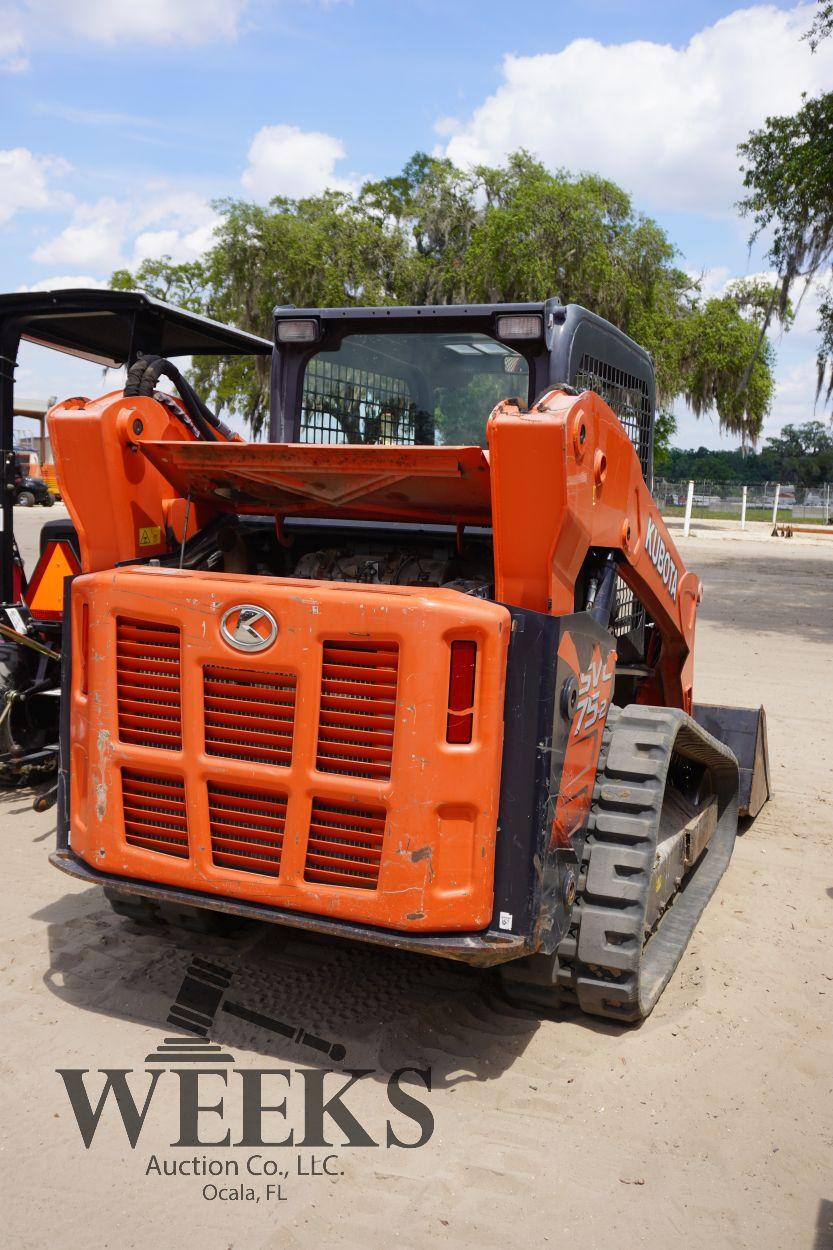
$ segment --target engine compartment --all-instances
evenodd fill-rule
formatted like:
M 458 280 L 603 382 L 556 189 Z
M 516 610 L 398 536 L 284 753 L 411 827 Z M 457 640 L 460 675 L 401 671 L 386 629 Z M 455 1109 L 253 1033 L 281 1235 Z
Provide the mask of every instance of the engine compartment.
M 273 518 L 227 516 L 210 524 L 187 543 L 180 556 L 163 558 L 158 563 L 195 570 L 375 585 L 417 586 L 452 589 L 486 601 L 495 598 L 491 531 L 481 527 L 459 532 L 456 527 L 366 522 L 286 521 L 278 528 Z

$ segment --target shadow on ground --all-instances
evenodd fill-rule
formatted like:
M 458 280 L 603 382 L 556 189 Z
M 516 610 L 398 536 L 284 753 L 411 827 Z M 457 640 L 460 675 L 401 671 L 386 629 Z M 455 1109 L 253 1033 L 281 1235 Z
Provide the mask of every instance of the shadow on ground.
M 819 1204 L 813 1250 L 833 1250 L 833 1201 L 827 1200 L 821 1200 Z
M 505 1003 L 496 991 L 493 974 L 445 961 L 256 923 L 229 937 L 199 935 L 164 926 L 148 929 L 113 914 L 98 888 L 65 895 L 33 915 L 47 925 L 50 965 L 43 980 L 51 992 L 74 1007 L 174 1032 L 166 1020 L 194 956 L 231 974 L 223 1000 L 293 1028 L 293 1039 L 217 1008 L 209 1035 L 237 1054 L 248 1052 L 293 1064 L 318 1064 L 321 1052 L 295 1038 L 298 1028 L 345 1050 L 339 1066 L 373 1068 L 383 1076 L 400 1067 L 432 1067 L 434 1088 L 497 1078 L 523 1053 L 541 1023 L 535 1015 Z

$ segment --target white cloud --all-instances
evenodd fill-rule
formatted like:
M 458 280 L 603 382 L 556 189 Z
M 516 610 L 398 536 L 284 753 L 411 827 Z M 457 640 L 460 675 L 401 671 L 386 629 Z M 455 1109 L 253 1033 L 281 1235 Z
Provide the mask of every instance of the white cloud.
M 8 6 L 0 5 L 0 73 L 19 73 L 26 69 L 28 64 L 24 52 L 24 34 L 22 17 L 19 11 Z
M 210 206 L 198 194 L 158 187 L 147 187 L 147 194 L 139 201 L 109 197 L 77 206 L 70 222 L 56 237 L 41 245 L 34 252 L 33 259 L 41 264 L 77 266 L 105 276 L 118 267 L 136 268 L 145 259 L 166 255 L 178 263 L 194 260 L 209 247 L 218 218 Z
M 49 182 L 49 175 L 61 175 L 69 170 L 69 164 L 56 158 L 36 156 L 26 148 L 0 150 L 0 224 L 7 222 L 21 209 L 35 210 L 46 209 L 55 206 L 55 197 Z
M 132 226 L 140 231 L 132 239 L 129 267 L 135 269 L 143 260 L 168 255 L 176 263 L 188 262 L 199 258 L 212 245 L 214 230 L 221 220 L 208 203 L 195 193 L 177 192 L 158 196 L 153 206 L 137 213 L 132 219 Z
M 40 265 L 73 267 L 102 279 L 120 266 L 133 270 L 146 260 L 169 255 L 176 264 L 197 259 L 210 248 L 220 218 L 201 195 L 181 189 L 174 190 L 169 182 L 162 180 L 143 188 L 141 196 L 109 197 L 75 204 L 69 222 L 53 237 L 38 244 L 31 257 Z M 340 140 L 319 132 L 303 132 L 295 127 L 280 125 L 261 128 L 249 147 L 249 163 L 241 179 L 246 192 L 263 201 L 279 194 L 296 197 L 318 193 L 326 188 L 351 190 L 356 184 L 335 173 L 335 166 L 345 155 Z M 28 197 L 31 205 L 36 194 L 41 205 L 49 204 L 44 177 Z M 0 181 L 0 217 L 2 221 L 4 188 Z M 23 204 L 9 205 L 9 213 Z
M 442 137 L 457 135 L 463 128 L 460 119 L 450 116 L 445 116 L 437 119 L 434 124 L 434 130 L 436 134 Z
M 699 283 L 700 291 L 703 298 L 707 299 L 723 294 L 728 283 L 734 279 L 730 269 L 726 266 L 715 266 L 700 271 L 689 269 L 685 270 L 692 281 Z
M 775 390 L 771 411 L 764 420 L 761 435 L 757 445 L 759 449 L 763 448 L 766 439 L 778 435 L 786 424 L 800 425 L 813 420 L 827 421 L 829 415 L 816 400 L 817 371 L 815 351 L 811 354 L 795 359 L 775 369 Z
M 75 210 L 71 222 L 53 239 L 40 245 L 32 256 L 39 263 L 76 265 L 100 271 L 116 267 L 120 260 L 123 241 L 129 220 L 129 212 L 126 205 L 110 197 L 91 204 L 81 204 Z
M 86 275 L 60 275 L 43 279 L 29 285 L 22 285 L 17 288 L 19 292 L 42 292 L 55 290 L 76 289 L 104 289 L 108 287 L 108 282 Z
M 779 372 L 776 378 L 776 389 L 772 410 L 764 423 L 762 439 L 779 432 L 786 423 L 799 424 L 813 419 L 820 414 L 814 413 L 817 372 L 815 355 L 812 355 Z
M 41 29 L 69 33 L 97 43 L 113 44 L 122 41 L 126 49 L 141 43 L 167 44 L 181 41 L 193 45 L 219 39 L 232 39 L 236 37 L 248 0 L 143 0 L 139 6 L 132 0 L 27 0 L 26 8 Z
M 144 231 L 133 242 L 132 257 L 128 267 L 135 268 L 147 259 L 157 259 L 163 256 L 168 256 L 176 263 L 184 263 L 198 259 L 210 245 L 213 226 L 206 228 L 201 227 L 184 234 L 175 228 Z
M 503 82 L 449 138 L 443 151 L 459 165 L 498 161 L 520 146 L 533 151 L 549 165 L 601 173 L 623 184 L 644 207 L 683 209 L 718 214 L 730 211 L 742 192 L 735 146 L 769 115 L 793 112 L 801 103 L 801 93 L 829 90 L 833 73 L 833 41 L 825 41 L 814 55 L 801 37 L 811 23 L 815 6 L 805 5 L 786 11 L 767 4 L 736 11 L 700 32 L 681 48 L 645 41 L 608 46 L 594 39 L 577 39 L 561 51 L 530 56 L 507 55 L 503 63 Z M 446 136 L 454 126 L 446 117 L 439 125 Z
M 134 0 L 20 0 L 16 6 L 0 5 L 0 73 L 17 73 L 29 68 L 25 44 L 46 38 L 76 37 L 85 42 L 108 46 L 126 41 L 126 46 L 185 44 L 191 46 L 221 40 L 230 41 L 236 38 L 250 0 L 144 0 L 138 7 Z
M 335 165 L 345 157 L 344 145 L 336 137 L 320 132 L 305 132 L 292 125 L 272 125 L 261 128 L 253 139 L 248 152 L 248 165 L 242 176 L 243 187 L 256 199 L 264 201 L 278 195 L 296 198 L 317 194 L 325 189 L 352 190 L 354 183 L 335 174 Z

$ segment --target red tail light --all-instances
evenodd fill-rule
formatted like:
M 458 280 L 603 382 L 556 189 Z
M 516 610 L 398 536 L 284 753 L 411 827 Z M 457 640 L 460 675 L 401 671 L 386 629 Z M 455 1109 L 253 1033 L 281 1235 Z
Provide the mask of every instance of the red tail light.
M 81 692 L 86 697 L 89 693 L 89 604 L 85 600 L 82 604 L 81 615 Z
M 452 744 L 467 744 L 471 742 L 473 730 L 473 711 L 476 667 L 477 645 L 471 641 L 454 641 L 451 646 L 448 714 L 446 740 Z

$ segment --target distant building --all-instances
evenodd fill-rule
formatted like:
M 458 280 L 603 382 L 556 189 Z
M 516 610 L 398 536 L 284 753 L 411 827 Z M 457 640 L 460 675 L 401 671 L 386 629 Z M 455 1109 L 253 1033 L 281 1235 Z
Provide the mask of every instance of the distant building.
M 38 421 L 38 433 L 32 433 L 30 429 L 15 428 L 15 443 L 18 448 L 37 452 L 39 464 L 51 463 L 52 459 L 51 447 L 46 432 L 46 414 L 56 401 L 54 396 L 46 399 L 19 398 L 15 396 L 14 417 Z

